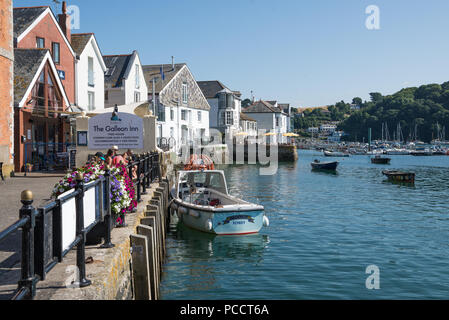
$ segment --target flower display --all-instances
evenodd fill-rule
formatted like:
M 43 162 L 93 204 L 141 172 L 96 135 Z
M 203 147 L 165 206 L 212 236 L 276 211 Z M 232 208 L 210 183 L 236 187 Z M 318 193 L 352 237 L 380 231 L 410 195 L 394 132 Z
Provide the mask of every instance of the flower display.
M 126 214 L 136 207 L 137 203 L 134 199 L 135 195 L 135 192 L 132 180 L 129 178 L 126 166 L 122 164 L 118 164 L 117 166 L 110 169 L 110 198 L 111 212 L 117 216 Z M 94 181 L 103 177 L 105 173 L 105 169 L 104 165 L 94 164 L 88 164 L 72 172 L 67 174 L 55 185 L 51 196 L 55 198 L 64 193 L 76 187 L 76 177 L 78 173 L 82 173 L 84 178 L 84 183 L 88 183 Z

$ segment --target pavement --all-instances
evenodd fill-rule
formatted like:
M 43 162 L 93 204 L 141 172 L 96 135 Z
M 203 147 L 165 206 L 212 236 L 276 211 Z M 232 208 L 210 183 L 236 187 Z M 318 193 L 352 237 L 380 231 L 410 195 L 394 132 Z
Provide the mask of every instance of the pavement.
M 2 231 L 14 223 L 19 219 L 19 210 L 22 205 L 20 201 L 20 195 L 23 190 L 32 190 L 34 199 L 33 206 L 37 207 L 50 200 L 51 192 L 54 186 L 64 175 L 63 173 L 28 173 L 26 177 L 22 174 L 16 174 L 16 177 L 9 178 L 4 181 L 0 181 L 0 231 Z M 10 299 L 20 277 L 21 247 L 21 232 L 17 231 L 10 235 L 0 243 L 0 300 L 6 299 Z

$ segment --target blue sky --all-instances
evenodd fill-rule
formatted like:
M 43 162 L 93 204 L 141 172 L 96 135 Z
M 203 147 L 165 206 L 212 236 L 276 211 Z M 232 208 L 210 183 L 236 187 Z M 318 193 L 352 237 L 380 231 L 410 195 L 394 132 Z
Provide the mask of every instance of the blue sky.
M 143 64 L 171 63 L 171 56 L 175 56 L 175 62 L 186 62 L 197 80 L 220 80 L 231 89 L 241 91 L 244 97 L 249 97 L 252 90 L 256 99 L 277 100 L 297 107 L 327 105 L 342 100 L 349 101 L 357 95 L 368 101 L 370 92 L 393 93 L 405 87 L 449 81 L 449 41 L 447 35 L 449 28 L 449 0 L 368 0 L 229 0 L 225 1 L 211 0 L 71 0 L 67 5 L 77 5 L 80 9 L 80 29 L 73 32 L 95 32 L 103 54 L 123 54 L 138 50 Z M 368 5 L 378 5 L 380 12 L 380 30 L 368 30 L 364 24 L 369 15 L 364 12 Z M 14 0 L 14 7 L 25 6 L 52 5 L 54 11 L 61 10 L 49 0 Z

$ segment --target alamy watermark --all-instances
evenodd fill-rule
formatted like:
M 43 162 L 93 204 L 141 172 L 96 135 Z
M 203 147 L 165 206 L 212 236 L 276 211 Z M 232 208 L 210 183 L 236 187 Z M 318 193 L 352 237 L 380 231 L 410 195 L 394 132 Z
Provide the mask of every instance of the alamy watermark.
M 376 5 L 370 5 L 366 7 L 365 12 L 368 16 L 365 21 L 365 25 L 368 30 L 379 30 L 380 28 L 380 10 L 378 6 Z
M 366 268 L 365 273 L 369 275 L 365 281 L 365 285 L 368 290 L 379 290 L 380 288 L 380 270 L 378 266 L 374 265 L 370 265 Z

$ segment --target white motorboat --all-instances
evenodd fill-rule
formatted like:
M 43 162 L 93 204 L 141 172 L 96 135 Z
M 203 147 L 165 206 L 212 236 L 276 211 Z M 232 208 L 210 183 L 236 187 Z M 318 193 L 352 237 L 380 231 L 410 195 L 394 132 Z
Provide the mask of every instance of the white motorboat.
M 176 183 L 171 192 L 172 199 L 171 206 L 171 214 L 177 214 L 179 220 L 187 226 L 204 232 L 221 235 L 226 235 L 249 234 L 259 232 L 262 227 L 269 225 L 269 221 L 264 212 L 264 208 L 262 205 L 254 204 L 232 196 L 228 192 L 225 176 L 223 170 L 184 170 L 178 172 Z

